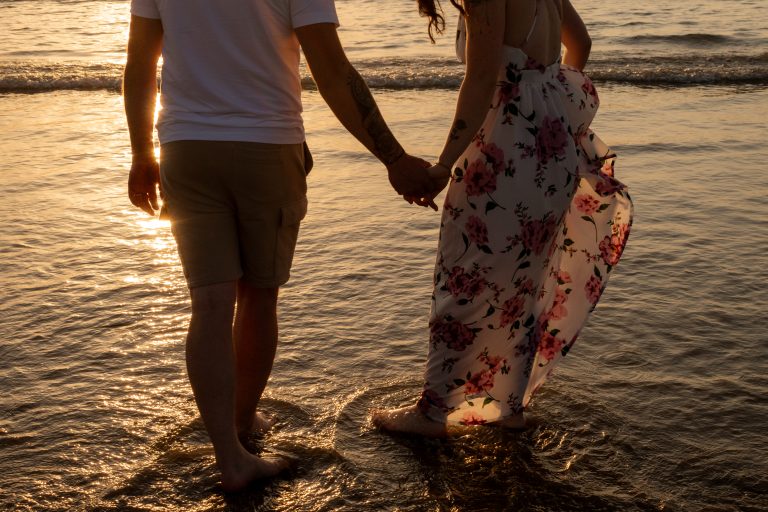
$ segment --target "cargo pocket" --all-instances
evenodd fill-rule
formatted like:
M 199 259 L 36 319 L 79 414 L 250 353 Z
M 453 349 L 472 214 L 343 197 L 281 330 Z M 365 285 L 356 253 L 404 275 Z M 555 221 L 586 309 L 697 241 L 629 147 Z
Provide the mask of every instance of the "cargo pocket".
M 276 277 L 280 285 L 288 281 L 294 253 L 299 231 L 300 224 L 307 212 L 308 203 L 306 196 L 300 200 L 281 207 L 275 258 L 275 269 Z

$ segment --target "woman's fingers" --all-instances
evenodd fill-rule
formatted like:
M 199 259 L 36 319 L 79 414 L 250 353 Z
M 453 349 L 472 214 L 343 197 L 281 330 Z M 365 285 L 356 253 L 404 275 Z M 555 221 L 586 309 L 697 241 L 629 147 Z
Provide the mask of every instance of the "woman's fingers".
M 432 166 L 427 169 L 428 175 L 433 179 L 441 179 L 448 178 L 451 174 L 451 170 L 444 166 L 437 164 Z

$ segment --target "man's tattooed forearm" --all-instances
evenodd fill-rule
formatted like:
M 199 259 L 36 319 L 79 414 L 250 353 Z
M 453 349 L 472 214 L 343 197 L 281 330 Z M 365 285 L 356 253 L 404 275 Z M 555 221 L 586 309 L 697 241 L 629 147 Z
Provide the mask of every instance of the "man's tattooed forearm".
M 387 126 L 366 83 L 354 68 L 350 68 L 348 82 L 351 92 L 362 118 L 365 129 L 372 139 L 374 144 L 374 155 L 387 165 L 392 164 L 403 155 L 404 151 Z
M 459 139 L 459 132 L 467 128 L 466 122 L 461 119 L 456 119 L 450 131 L 449 137 L 449 141 L 453 141 Z

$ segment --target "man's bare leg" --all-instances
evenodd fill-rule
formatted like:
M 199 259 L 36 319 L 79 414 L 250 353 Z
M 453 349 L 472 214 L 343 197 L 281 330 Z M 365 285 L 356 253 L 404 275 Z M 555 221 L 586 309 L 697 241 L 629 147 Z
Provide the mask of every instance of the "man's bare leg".
M 257 479 L 275 476 L 288 466 L 285 460 L 279 459 L 262 459 L 246 451 L 239 441 L 235 425 L 235 371 L 232 338 L 232 325 L 236 292 L 235 281 L 191 289 L 192 315 L 187 338 L 186 351 L 187 368 L 194 395 L 205 426 L 212 442 L 224 489 L 230 491 L 241 489 Z
M 252 432 L 268 430 L 275 422 L 256 410 L 272 369 L 278 340 L 277 309 L 278 288 L 259 288 L 240 280 L 237 286 L 237 304 L 233 334 L 234 338 L 236 378 L 235 404 L 235 420 L 239 436 L 243 438 Z

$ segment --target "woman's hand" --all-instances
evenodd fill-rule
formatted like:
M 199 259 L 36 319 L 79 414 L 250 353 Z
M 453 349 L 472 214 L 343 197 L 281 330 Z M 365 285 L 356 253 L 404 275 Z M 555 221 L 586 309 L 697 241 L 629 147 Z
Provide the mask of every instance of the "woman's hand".
M 433 190 L 427 195 L 419 197 L 405 195 L 404 198 L 410 204 L 416 204 L 425 207 L 429 207 L 438 212 L 438 208 L 434 199 L 445 187 L 448 183 L 450 178 L 451 172 L 448 167 L 438 163 L 428 168 L 427 173 L 433 184 Z

